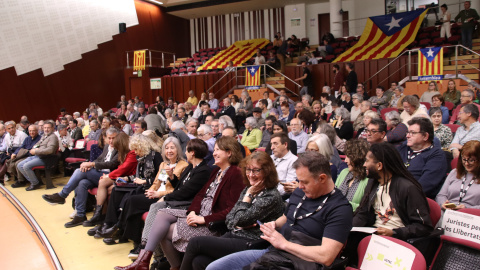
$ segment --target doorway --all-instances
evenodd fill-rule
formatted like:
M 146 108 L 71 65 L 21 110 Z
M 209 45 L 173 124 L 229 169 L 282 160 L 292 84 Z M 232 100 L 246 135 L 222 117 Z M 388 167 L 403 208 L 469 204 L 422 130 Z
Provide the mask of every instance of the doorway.
M 326 34 L 330 32 L 330 16 L 329 12 L 324 14 L 318 14 L 318 27 L 319 39 L 318 44 L 322 44 L 321 42 L 321 38 Z M 349 36 L 349 30 L 348 19 L 349 21 L 348 11 L 344 11 L 342 15 L 343 27 L 343 36 Z

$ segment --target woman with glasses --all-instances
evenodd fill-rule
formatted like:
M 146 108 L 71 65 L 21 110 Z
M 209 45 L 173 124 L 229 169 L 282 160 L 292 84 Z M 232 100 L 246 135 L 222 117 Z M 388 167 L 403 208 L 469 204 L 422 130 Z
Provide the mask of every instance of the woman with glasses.
M 403 108 L 402 101 L 404 96 L 403 91 L 404 93 L 404 89 L 402 86 L 398 86 L 394 89 L 392 97 L 390 101 L 390 105 L 389 107 L 393 108 L 402 109 Z
M 428 89 L 428 91 L 424 92 L 421 97 L 419 101 L 420 102 L 426 102 L 432 104 L 432 97 L 436 95 L 440 95 L 437 84 L 435 81 L 431 81 L 429 84 Z
M 201 236 L 191 239 L 187 247 L 186 252 L 181 265 L 181 270 L 194 269 L 205 269 L 207 265 L 213 261 L 222 257 L 236 252 L 245 250 L 249 242 L 259 240 L 262 233 L 259 228 L 257 221 L 264 223 L 275 220 L 282 215 L 284 206 L 281 196 L 276 187 L 278 183 L 277 171 L 271 158 L 264 152 L 254 152 L 243 161 L 241 166 L 243 181 L 246 186 L 240 195 L 239 199 L 226 218 L 226 224 L 229 231 L 221 237 L 207 236 Z
M 374 119 L 379 118 L 378 114 L 375 112 L 371 110 L 367 110 L 364 114 L 363 116 L 363 120 L 364 128 L 359 129 L 357 135 L 358 133 L 357 138 L 362 139 L 366 139 L 367 137 L 367 128 L 366 128 L 370 123 L 372 119 Z
M 118 270 L 148 269 L 151 256 L 159 243 L 172 269 L 179 269 L 181 262 L 181 252 L 185 252 L 186 247 L 190 239 L 197 236 L 217 235 L 209 229 L 212 224 L 219 221 L 225 221 L 227 215 L 231 210 L 239 197 L 244 185 L 241 179 L 242 172 L 237 165 L 242 160 L 242 156 L 239 144 L 233 137 L 221 137 L 216 142 L 213 154 L 217 168 L 213 170 L 208 181 L 194 198 L 190 206 L 187 210 L 177 209 L 162 209 L 158 212 L 148 238 L 145 249 L 141 250 L 136 261 L 130 265 L 125 267 L 114 267 Z
M 313 136 L 308 140 L 307 145 L 305 151 L 311 151 L 318 152 L 324 156 L 327 160 L 331 160 L 332 155 L 334 155 L 334 150 L 331 142 L 327 135 L 322 133 L 323 134 L 316 134 Z M 337 177 L 337 167 L 333 164 L 330 161 L 331 174 L 333 181 L 336 181 Z
M 450 116 L 448 108 L 444 106 L 445 102 L 445 101 L 442 95 L 438 94 L 432 97 L 432 108 L 440 108 L 442 116 L 442 124 L 448 124 Z M 428 112 L 429 113 L 430 109 Z
M 452 170 L 445 181 L 440 191 L 436 197 L 436 201 L 442 208 L 442 210 L 450 209 L 455 210 L 466 208 L 471 208 L 480 209 L 480 145 L 480 141 L 473 140 L 466 143 L 463 147 L 457 164 L 457 168 Z

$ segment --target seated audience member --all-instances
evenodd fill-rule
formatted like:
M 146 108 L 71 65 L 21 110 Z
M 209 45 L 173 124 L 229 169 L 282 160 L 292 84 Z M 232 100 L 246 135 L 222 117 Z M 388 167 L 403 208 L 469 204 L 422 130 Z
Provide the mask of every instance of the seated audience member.
M 342 93 L 337 102 L 343 107 L 349 111 L 350 111 L 353 105 L 353 103 L 351 95 L 346 89 L 345 91 L 347 92 Z
M 110 118 L 106 117 L 104 117 L 101 122 L 101 129 L 106 129 L 110 126 L 110 122 L 112 121 Z
M 85 213 L 86 211 L 86 204 L 88 192 L 88 189 L 98 186 L 98 183 L 101 176 L 117 168 L 119 164 L 118 152 L 114 147 L 114 140 L 120 131 L 114 128 L 109 128 L 106 132 L 106 144 L 101 155 L 94 162 L 83 162 L 80 166 L 80 168 L 75 170 L 68 182 L 59 193 L 55 193 L 50 195 L 43 195 L 42 198 L 51 204 L 64 204 L 66 199 L 71 192 L 75 190 L 75 204 L 76 214 L 72 221 L 65 223 L 66 228 L 74 227 L 82 224 L 86 219 Z
M 130 253 L 128 257 L 131 259 L 137 259 L 140 250 L 144 249 L 147 242 L 150 231 L 155 221 L 156 216 L 159 210 L 168 207 L 180 207 L 178 206 L 188 207 L 195 196 L 202 188 L 210 176 L 211 170 L 204 159 L 208 152 L 208 147 L 204 141 L 195 138 L 189 141 L 187 147 L 187 157 L 188 165 L 183 171 L 179 177 L 175 174 L 172 175 L 173 179 L 170 180 L 175 189 L 170 193 L 161 198 L 158 202 L 150 205 L 150 207 L 141 236 L 141 243 L 134 237 L 134 248 Z
M 283 121 L 277 121 L 273 123 L 273 131 L 272 135 L 278 133 L 285 133 L 288 137 L 288 129 L 286 123 Z M 297 148 L 296 141 L 293 140 L 289 138 L 288 141 L 288 146 L 293 155 L 297 156 Z M 271 139 L 265 150 L 267 154 L 272 155 L 271 143 Z
M 353 139 L 346 142 L 345 149 L 345 154 L 346 156 L 345 161 L 348 167 L 342 170 L 338 176 L 335 185 L 338 188 L 351 204 L 354 212 L 360 204 L 364 196 L 365 189 L 369 181 L 366 175 L 366 171 L 364 165 L 367 153 L 370 147 L 365 140 Z
M 167 100 L 166 108 L 168 108 L 172 110 L 174 109 L 174 101 L 173 97 L 169 97 Z
M 404 111 L 402 112 L 400 116 L 404 124 L 408 126 L 408 123 L 412 118 L 422 114 L 426 115 L 427 113 L 426 111 L 421 108 L 420 109 L 420 104 L 418 98 L 414 96 L 410 95 L 403 97 L 403 107 Z
M 260 105 L 256 106 L 257 107 L 261 109 L 261 117 L 264 119 L 269 116 L 270 110 L 268 108 L 268 103 L 266 99 L 261 99 L 256 103 Z
M 450 150 L 451 150 L 454 157 L 458 157 L 461 149 L 465 143 L 469 141 L 474 140 L 480 141 L 480 124 L 478 121 L 479 115 L 479 111 L 477 107 L 473 104 L 467 104 L 465 105 L 458 105 L 462 107 L 461 108 L 458 115 L 459 115 L 458 119 L 461 126 L 457 130 L 450 146 Z
M 177 118 L 185 124 L 188 118 L 188 116 L 186 114 L 185 108 L 183 107 L 178 107 L 177 110 Z
M 274 116 L 268 116 L 265 120 L 265 127 L 262 133 L 262 137 L 261 141 L 259 145 L 259 148 L 265 148 L 267 147 L 269 142 L 270 142 L 270 138 L 273 133 L 273 123 L 276 121 Z
M 328 160 L 317 152 L 309 152 L 299 156 L 298 160 L 294 164 L 299 182 L 299 188 L 295 190 L 290 198 L 284 215 L 275 221 L 259 225 L 263 234 L 262 239 L 267 240 L 273 247 L 262 250 L 248 250 L 232 254 L 219 259 L 210 264 L 207 268 L 212 270 L 229 269 L 239 269 L 250 264 L 250 269 L 259 269 L 274 265 L 281 265 L 287 269 L 294 269 L 296 265 L 302 265 L 304 269 L 316 269 L 319 263 L 329 267 L 342 249 L 352 226 L 352 208 L 348 201 L 335 186 L 330 175 L 330 168 Z M 279 255 L 279 251 L 284 252 L 289 258 Z M 297 239 L 295 243 L 286 239 Z
M 186 123 L 187 133 L 187 134 L 191 140 L 192 139 L 196 138 L 197 129 L 198 125 L 198 120 L 192 117 L 193 118 L 189 118 Z
M 466 89 L 461 92 L 460 103 L 452 112 L 452 115 L 449 123 L 452 124 L 456 123 L 459 119 L 460 111 L 462 107 L 462 105 L 471 104 L 475 105 L 478 109 L 480 112 L 480 105 L 473 102 L 475 98 L 475 96 L 474 91 L 473 91 L 469 89 Z
M 403 109 L 403 99 L 405 95 L 403 94 L 404 90 L 405 89 L 401 86 L 396 86 L 391 97 L 389 108 L 390 107 L 392 108 Z
M 121 97 L 120 101 L 117 102 L 117 104 L 116 108 L 120 108 L 121 104 L 126 104 L 127 100 L 126 102 L 126 98 L 125 95 L 121 95 Z
M 6 132 L 4 132 L 4 138 L 0 146 L 0 178 L 2 181 L 9 176 L 5 177 L 8 165 L 8 161 L 11 159 L 11 155 L 22 145 L 24 141 L 28 136 L 27 134 L 21 131 L 16 129 L 16 123 L 13 121 L 7 121 L 3 127 L 6 128 Z
M 201 106 L 201 113 L 198 118 L 199 124 L 205 124 L 205 123 L 207 116 L 213 116 L 213 112 L 212 114 L 210 107 L 210 104 L 205 102 Z
M 419 102 L 424 102 L 429 103 L 432 105 L 433 105 L 432 100 L 433 96 L 438 95 L 440 95 L 440 92 L 438 91 L 438 87 L 436 82 L 434 81 L 430 81 L 429 84 L 427 91 L 424 92 L 419 100 Z
M 238 138 L 236 129 L 233 127 L 225 127 L 222 132 L 222 136 L 232 137 L 236 139 L 238 143 L 243 157 L 246 157 L 246 150 L 244 146 L 239 142 L 238 142 Z M 249 156 L 251 153 L 250 151 Z
M 387 132 L 387 125 L 385 121 L 380 118 L 376 118 L 371 120 L 366 129 L 367 137 L 367 142 L 371 145 L 376 143 L 380 143 L 384 141 L 385 136 Z
M 140 134 L 147 130 L 147 123 L 143 120 L 137 120 L 134 124 L 134 134 Z
M 89 124 L 90 124 L 90 131 L 88 135 L 85 140 L 88 142 L 88 141 L 93 140 L 98 141 L 102 131 L 100 128 L 100 125 L 98 121 L 96 120 L 91 120 Z
M 301 101 L 297 101 L 296 103 L 295 101 L 295 108 L 294 106 L 295 110 L 294 117 L 297 117 L 300 112 L 304 110 L 305 106 Z
M 257 121 L 257 126 L 260 130 L 264 125 L 264 118 L 262 118 L 262 109 L 257 107 L 254 107 L 252 111 L 253 118 Z
M 385 95 L 388 102 L 389 103 L 392 98 L 392 97 L 394 94 L 395 89 L 397 88 L 398 84 L 398 83 L 394 81 L 392 82 L 391 83 L 390 89 L 389 87 L 384 93 L 384 95 Z M 387 107 L 389 106 L 387 103 Z
M 442 124 L 447 124 L 449 123 L 449 119 L 450 117 L 448 108 L 443 105 L 445 104 L 443 96 L 441 94 L 437 94 L 432 97 L 431 106 L 431 108 L 440 108 L 442 115 Z M 431 110 L 428 110 L 428 114 L 429 112 Z
M 338 170 L 339 171 L 340 171 L 347 167 L 346 163 L 341 160 L 339 154 L 339 150 L 343 153 L 345 145 L 345 141 L 340 139 L 336 134 L 335 129 L 329 124 L 325 122 L 324 122 L 319 125 L 319 126 L 316 133 L 321 134 L 326 134 L 329 139 L 333 147 L 333 154 L 331 157 L 330 162 L 336 166 Z
M 219 104 L 218 100 L 214 97 L 214 93 L 212 92 L 211 92 L 208 94 L 209 98 L 208 103 L 210 104 L 210 108 L 214 110 L 215 111 L 219 108 Z
M 372 106 L 371 102 L 367 100 L 363 100 L 360 106 L 360 113 L 354 121 L 353 126 L 354 124 L 354 130 L 357 131 L 358 131 L 366 126 L 363 121 L 363 117 L 365 113 L 366 112 L 370 110 L 371 111 L 373 107 Z
M 193 106 L 190 102 L 185 102 L 184 104 L 185 114 L 187 117 L 188 118 L 192 117 L 193 115 L 192 105 Z
M 205 124 L 210 126 L 213 120 L 214 120 L 214 116 L 212 115 L 207 115 L 205 118 Z
M 324 114 L 328 114 L 332 113 L 333 109 L 332 108 L 332 101 L 328 99 L 329 97 L 327 93 L 322 93 L 320 96 L 320 100 L 322 108 L 321 113 L 322 117 Z
M 103 130 L 96 144 L 92 144 L 90 153 L 90 157 L 89 160 L 95 160 L 103 153 L 103 149 L 106 143 L 107 139 L 106 130 Z
M 279 120 L 280 120 L 286 123 L 290 122 L 294 115 L 294 111 L 293 114 L 289 109 L 289 105 L 286 101 L 282 102 L 281 107 L 280 105 Z
M 196 236 L 205 236 L 214 235 L 214 233 L 208 229 L 211 222 L 220 221 L 225 221 L 227 215 L 231 210 L 237 201 L 244 186 L 241 180 L 241 170 L 237 165 L 242 159 L 239 147 L 235 139 L 228 137 L 222 137 L 216 142 L 214 155 L 215 157 L 215 164 L 219 167 L 212 171 L 210 178 L 193 200 L 187 210 L 183 209 L 165 208 L 159 210 L 149 234 L 145 249 L 141 250 L 136 261 L 126 268 L 116 267 L 114 269 L 136 269 L 140 267 L 144 269 L 148 268 L 151 257 L 158 244 L 161 244 L 162 249 L 172 269 L 179 269 L 181 262 L 181 256 L 180 252 L 185 252 L 186 247 L 190 239 Z M 172 233 L 175 229 L 176 233 Z
M 184 152 L 185 154 L 186 146 L 187 144 L 190 139 L 188 135 L 187 134 L 187 130 L 185 125 L 182 121 L 178 120 L 178 121 L 173 122 L 170 128 L 170 132 L 168 136 L 170 137 L 174 137 L 178 139 L 182 150 L 182 157 L 185 157 Z
M 385 121 L 387 125 L 388 130 L 385 137 L 384 138 L 385 141 L 395 145 L 398 145 L 405 141 L 408 130 L 407 126 L 401 122 L 400 114 L 396 111 L 390 111 L 385 114 Z
M 305 149 L 307 144 L 308 138 L 308 134 L 303 131 L 302 123 L 301 123 L 300 119 L 296 118 L 293 118 L 290 123 L 291 128 L 291 132 L 288 133 L 289 138 L 296 141 L 297 145 L 297 153 L 299 154 L 305 152 Z
M 218 119 L 214 119 L 210 122 L 210 126 L 212 130 L 212 134 L 215 139 L 218 139 L 221 135 L 219 120 Z
M 127 106 L 127 114 L 126 116 L 127 120 L 131 123 L 135 123 L 133 122 L 137 121 L 140 116 L 138 111 L 135 110 L 133 105 L 129 104 Z
M 240 107 L 240 100 L 238 96 L 236 95 L 232 95 L 231 102 L 232 107 L 234 107 L 236 113 L 238 113 L 238 111 Z
M 433 228 L 429 214 L 429 208 L 427 200 L 422 190 L 422 186 L 402 164 L 402 159 L 398 153 L 392 145 L 388 143 L 380 143 L 372 145 L 366 157 L 365 167 L 368 177 L 374 180 L 366 186 L 364 197 L 359 206 L 353 220 L 353 226 L 362 227 L 377 227 L 376 234 L 393 237 L 403 240 L 427 235 Z M 357 246 L 361 239 L 368 235 L 363 233 L 350 233 L 345 252 L 352 262 L 357 262 Z
M 158 114 L 158 110 L 154 107 L 150 107 L 148 110 L 148 114 L 142 119 L 146 122 L 147 126 L 147 130 L 152 130 L 156 132 L 159 136 L 166 133 L 165 123 L 163 119 Z M 126 132 L 125 132 L 125 133 L 129 134 Z
M 75 119 L 73 119 L 69 121 L 69 134 L 73 141 L 76 141 L 80 139 L 83 139 L 82 131 L 81 128 L 78 127 L 78 121 Z
M 55 166 L 56 156 L 55 156 L 57 149 L 58 151 L 59 144 L 58 140 L 54 133 L 54 126 L 53 122 L 48 121 L 43 125 L 44 133 L 39 141 L 34 145 L 30 151 L 30 156 L 24 160 L 17 164 L 17 169 L 30 184 L 31 185 L 25 189 L 28 191 L 38 189 L 41 185 L 39 180 L 36 176 L 32 169 L 37 166 L 44 166 L 48 168 Z
M 367 132 L 367 128 L 370 123 L 373 119 L 378 119 L 379 117 L 377 113 L 371 110 L 368 110 L 361 116 L 363 124 L 364 127 L 359 129 L 357 133 L 357 138 L 366 139 L 368 134 Z
M 202 124 L 197 130 L 197 137 L 202 140 L 205 141 L 208 147 L 208 153 L 205 158 L 206 159 L 209 166 L 213 166 L 214 162 L 213 153 L 216 140 L 213 136 L 212 134 L 212 130 L 210 126 L 205 124 Z
M 429 115 L 431 120 L 434 127 L 434 137 L 438 138 L 441 144 L 441 148 L 444 149 L 448 149 L 448 148 L 452 142 L 453 136 L 452 132 L 450 128 L 442 124 L 442 112 L 440 108 L 436 107 L 429 109 Z
M 121 103 L 120 107 L 119 107 L 115 113 L 115 117 L 117 118 L 121 115 L 126 115 L 127 113 L 127 105 L 125 103 Z
M 107 174 L 102 175 L 99 180 L 96 198 L 96 205 L 94 213 L 91 219 L 83 222 L 83 227 L 91 227 L 103 223 L 105 216 L 105 210 L 103 207 L 107 199 L 108 193 L 113 189 L 114 181 L 121 177 L 126 178 L 123 180 L 128 180 L 128 176 L 135 174 L 138 162 L 137 161 L 135 149 L 138 148 L 129 149 L 129 136 L 121 132 L 114 138 L 113 146 L 117 151 L 120 165 L 114 170 Z M 142 135 L 137 135 L 134 137 L 138 142 L 140 136 L 145 137 Z M 140 152 L 141 156 L 139 157 L 143 157 L 146 155 Z
M 309 110 L 305 109 L 304 108 L 297 116 L 297 118 L 300 119 L 301 123 L 302 123 L 303 129 L 305 133 L 310 134 L 314 133 L 317 128 L 315 121 L 315 114 Z
M 356 120 L 361 113 L 361 106 L 363 101 L 363 97 L 362 96 L 357 94 L 353 94 L 352 97 L 352 105 L 350 110 L 351 118 L 351 122 L 352 120 L 354 124 Z
M 245 130 L 242 136 L 241 143 L 242 145 L 247 147 L 249 150 L 253 152 L 256 148 L 258 148 L 262 138 L 262 132 L 259 128 L 258 130 L 257 122 L 254 117 L 250 117 L 246 118 L 245 126 Z
M 356 89 L 356 93 L 361 96 L 362 96 L 364 101 L 369 100 L 370 96 L 368 94 L 365 90 L 365 86 L 363 84 L 359 83 L 358 82 Z
M 326 134 L 315 134 L 308 140 L 307 144 L 306 151 L 311 151 L 318 152 L 323 155 L 326 159 L 331 160 L 332 157 L 334 153 L 333 148 L 331 142 Z M 336 181 L 337 175 L 337 169 L 336 165 L 335 165 L 330 162 L 331 172 L 331 174 L 333 181 Z
M 57 127 L 57 131 L 54 132 L 57 137 L 59 143 L 59 147 L 58 149 L 60 157 L 60 160 L 63 162 L 70 154 L 70 149 L 74 147 L 74 142 L 70 136 L 70 135 L 67 130 L 67 126 L 66 126 L 62 124 Z
M 284 199 L 287 199 L 291 194 L 298 186 L 298 182 L 296 180 L 296 176 L 295 171 L 293 168 L 293 163 L 297 160 L 297 156 L 293 154 L 289 149 L 289 139 L 286 133 L 280 132 L 281 133 L 276 133 L 271 136 L 271 150 L 273 154 L 271 156 L 275 166 L 279 181 L 278 190 Z
M 350 118 L 350 114 L 348 110 L 345 108 L 337 108 L 335 112 L 336 118 L 337 119 L 333 122 L 333 127 L 334 127 L 337 134 L 340 139 L 349 140 L 353 137 L 353 131 L 354 133 L 353 125 Z
M 446 176 L 447 170 L 447 163 L 445 155 L 443 151 L 439 145 L 434 144 L 434 134 L 433 125 L 429 119 L 419 117 L 415 117 L 408 122 L 409 126 L 407 137 L 407 141 L 398 147 L 398 151 L 407 169 L 421 185 L 426 196 L 430 198 L 434 198 L 440 189 L 443 182 Z
M 384 95 L 384 90 L 383 86 L 377 86 L 376 91 L 376 95 L 370 98 L 369 100 L 372 104 L 373 108 L 377 109 L 378 113 L 379 112 L 383 109 L 388 107 L 388 102 L 387 97 L 388 96 Z
M 233 63 L 233 61 L 229 61 L 227 67 L 223 70 L 226 72 L 230 71 L 235 69 L 235 67 Z
M 33 147 L 39 141 L 41 137 L 38 133 L 38 125 L 30 125 L 28 128 L 29 136 L 23 141 L 22 145 L 15 150 L 11 155 L 11 157 L 8 161 L 6 173 L 7 171 L 13 179 L 14 178 L 16 182 L 11 185 L 12 188 L 16 188 L 25 186 L 27 182 L 25 178 L 21 172 L 20 173 L 17 167 L 19 163 L 30 156 L 31 156 L 30 151 Z M 3 180 L 4 176 L 0 174 L 0 180 L 4 181 Z
M 194 269 L 204 269 L 213 261 L 227 255 L 241 251 L 246 250 L 246 244 L 256 240 L 260 240 L 262 233 L 257 223 L 259 221 L 263 223 L 274 221 L 282 215 L 284 210 L 284 204 L 276 188 L 278 183 L 278 179 L 274 164 L 267 154 L 263 152 L 255 152 L 243 161 L 241 166 L 243 181 L 246 186 L 235 205 L 226 217 L 226 224 L 229 231 L 221 237 L 209 236 L 201 236 L 192 238 L 189 242 L 181 266 L 181 270 Z
M 461 96 L 461 92 L 456 89 L 456 85 L 454 80 L 452 79 L 450 79 L 448 83 L 447 89 L 448 90 L 443 93 L 443 97 L 445 101 L 448 101 L 454 104 L 454 105 L 458 105 L 460 102 Z
M 334 93 L 332 95 L 332 91 L 330 87 L 328 86 L 324 86 L 322 89 L 322 94 L 327 94 L 327 96 L 324 95 L 324 98 L 325 96 L 327 101 L 332 101 L 336 100 L 336 97 Z
M 122 117 L 122 115 L 118 117 L 118 120 L 121 126 L 121 130 L 126 134 L 130 136 L 133 135 L 133 132 L 131 124 L 128 123 L 125 116 L 123 115 Z
M 480 175 L 480 168 L 479 164 L 480 158 L 480 142 L 476 140 L 472 140 L 465 144 L 461 151 L 461 155 L 458 160 L 457 167 L 450 172 L 441 189 L 436 197 L 436 201 L 442 208 L 442 210 L 450 209 L 455 210 L 466 208 L 471 208 L 480 209 L 480 187 L 479 183 Z
M 221 111 L 221 115 L 225 115 L 230 117 L 232 120 L 235 119 L 236 112 L 235 108 L 231 105 L 231 99 L 228 97 L 227 97 L 223 99 L 224 106 Z
M 198 100 L 196 96 L 195 95 L 194 90 L 190 90 L 189 92 L 189 96 L 186 102 L 188 102 L 192 104 L 194 106 L 196 106 L 198 104 Z
M 166 120 L 167 120 L 173 116 L 173 110 L 169 108 L 167 108 L 166 110 L 165 108 L 164 115 Z
M 155 203 L 160 199 L 174 190 L 173 181 L 174 175 L 179 177 L 184 170 L 189 164 L 183 160 L 180 146 L 176 138 L 171 137 L 166 139 L 162 147 L 162 162 L 158 168 L 158 171 L 151 186 L 143 193 L 132 194 L 119 204 L 112 203 L 122 201 L 117 197 L 111 197 L 104 222 L 101 228 L 96 231 L 95 238 L 104 238 L 103 242 L 108 245 L 115 244 L 117 239 L 125 240 L 130 239 L 139 244 L 141 237 L 141 231 L 144 224 L 141 216 L 148 210 L 151 204 Z
M 219 129 L 221 133 L 222 133 L 225 128 L 230 127 L 235 128 L 235 125 L 230 117 L 226 115 L 223 115 L 218 118 L 219 123 Z

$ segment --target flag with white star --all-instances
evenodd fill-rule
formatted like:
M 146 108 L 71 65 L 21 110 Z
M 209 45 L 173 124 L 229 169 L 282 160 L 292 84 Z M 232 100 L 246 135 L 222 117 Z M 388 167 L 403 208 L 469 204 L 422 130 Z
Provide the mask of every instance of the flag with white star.
M 431 81 L 436 81 L 438 82 L 443 79 L 444 75 L 443 74 L 443 47 L 431 47 L 429 48 L 420 49 L 418 55 L 418 84 L 424 83 L 428 83 Z
M 414 11 L 391 14 L 379 16 L 369 17 L 363 32 L 358 42 L 348 50 L 337 57 L 333 62 L 342 62 L 366 60 L 397 57 L 405 48 L 413 42 L 422 23 L 427 12 L 427 9 L 418 9 Z
M 260 89 L 261 66 L 248 66 L 246 69 L 245 88 L 247 90 L 255 90 Z

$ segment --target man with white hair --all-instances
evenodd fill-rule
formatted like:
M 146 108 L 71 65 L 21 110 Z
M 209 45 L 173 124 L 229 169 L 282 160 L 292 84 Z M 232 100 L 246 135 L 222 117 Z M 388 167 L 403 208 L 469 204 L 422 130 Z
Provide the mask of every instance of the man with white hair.
M 227 97 L 223 99 L 224 106 L 221 111 L 221 115 L 225 115 L 230 117 L 231 119 L 235 119 L 236 111 L 234 107 L 232 106 L 231 105 L 231 99 L 228 97 Z
M 75 112 L 72 114 L 74 119 L 76 119 L 80 117 L 81 117 L 81 116 L 80 112 Z
M 303 131 L 303 126 L 299 118 L 293 118 L 290 123 L 291 131 L 288 135 L 289 138 L 296 141 L 297 145 L 297 152 L 298 154 L 306 152 L 305 151 L 308 139 L 308 134 Z
M 219 129 L 222 134 L 223 134 L 223 130 L 228 127 L 235 128 L 235 126 L 232 120 L 229 116 L 225 115 L 223 115 L 219 117 Z
M 6 131 L 7 131 L 2 143 L 0 146 L 0 165 L 6 170 L 5 162 L 10 161 L 11 156 L 23 143 L 23 142 L 28 136 L 27 134 L 21 131 L 16 129 L 16 123 L 13 121 L 9 121 L 5 123 Z M 8 181 L 8 177 L 5 173 L 4 179 L 0 179 L 3 180 Z
M 22 145 L 11 155 L 11 159 L 8 165 L 7 173 L 8 171 L 12 177 L 16 178 L 16 182 L 11 185 L 12 188 L 22 187 L 26 185 L 27 181 L 22 174 L 18 171 L 17 165 L 22 161 L 31 155 L 29 152 L 40 139 L 42 137 L 38 135 L 38 125 L 30 125 L 28 129 L 29 135 L 24 141 Z
M 186 102 L 190 102 L 192 105 L 196 106 L 198 104 L 198 100 L 193 90 L 190 90 L 189 92 L 189 96 Z
M 138 120 L 139 116 L 140 116 L 139 112 L 135 110 L 133 105 L 129 104 L 127 106 L 127 120 L 131 123 L 132 123 Z
M 196 137 L 197 130 L 198 124 L 198 120 L 194 118 L 189 118 L 186 123 L 187 135 L 190 139 L 195 139 Z
M 178 139 L 180 143 L 182 150 L 182 154 L 185 155 L 186 147 L 189 140 L 190 142 L 190 138 L 187 134 L 187 129 L 185 125 L 181 120 L 176 120 L 178 121 L 173 122 L 170 127 L 171 132 L 169 133 L 169 137 L 174 137 Z
M 329 101 L 333 101 L 337 99 L 336 98 L 335 95 L 331 93 L 331 88 L 328 86 L 324 86 L 322 89 L 322 93 L 327 93 L 328 95 L 328 99 Z
M 213 136 L 212 134 L 212 130 L 210 126 L 205 124 L 201 124 L 199 128 L 197 130 L 197 137 L 202 140 L 205 141 L 208 147 L 209 152 L 205 158 L 205 159 L 210 167 L 213 166 L 214 160 L 213 156 L 214 148 L 216 140 Z

